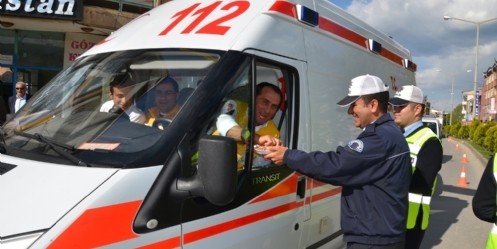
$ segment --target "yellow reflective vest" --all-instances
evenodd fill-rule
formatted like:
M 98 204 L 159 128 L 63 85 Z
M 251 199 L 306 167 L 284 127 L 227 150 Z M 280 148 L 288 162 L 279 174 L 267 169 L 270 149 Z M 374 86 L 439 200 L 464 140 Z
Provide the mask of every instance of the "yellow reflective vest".
M 486 247 L 488 249 L 497 249 L 497 225 L 494 223 L 491 231 L 489 235 L 487 240 Z M 493 173 L 494 177 L 496 180 L 497 182 L 497 153 L 495 156 L 494 154 L 493 167 Z
M 247 103 L 242 101 L 234 100 L 235 107 L 236 111 L 234 114 L 234 118 L 237 124 L 241 127 L 247 127 L 249 119 L 248 107 Z M 269 135 L 276 138 L 280 138 L 280 133 L 278 129 L 276 124 L 270 119 L 267 123 L 257 129 L 255 133 L 260 136 Z M 247 149 L 247 144 L 241 142 L 237 142 L 237 155 L 238 167 L 237 165 L 238 170 L 243 170 L 244 166 L 245 156 Z M 219 135 L 219 131 L 217 129 L 212 135 Z
M 422 206 L 423 212 L 422 222 L 421 229 L 425 231 L 428 226 L 430 210 L 431 195 L 433 195 L 435 189 L 436 181 L 436 177 L 433 185 L 432 192 L 430 196 L 423 195 L 418 193 L 411 193 L 410 191 L 408 197 L 409 201 L 408 210 L 407 225 L 407 229 L 411 229 L 415 227 L 417 219 L 419 214 L 420 206 Z M 438 138 L 429 127 L 424 127 L 405 139 L 409 145 L 412 165 L 412 174 L 416 169 L 417 157 L 419 152 L 426 141 L 432 138 Z

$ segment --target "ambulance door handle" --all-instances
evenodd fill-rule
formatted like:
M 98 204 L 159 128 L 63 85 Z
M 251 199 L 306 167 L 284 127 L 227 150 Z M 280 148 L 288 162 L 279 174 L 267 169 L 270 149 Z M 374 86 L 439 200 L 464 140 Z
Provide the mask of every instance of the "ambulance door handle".
M 300 176 L 297 183 L 297 195 L 299 199 L 301 199 L 305 198 L 306 188 L 306 177 L 304 176 Z

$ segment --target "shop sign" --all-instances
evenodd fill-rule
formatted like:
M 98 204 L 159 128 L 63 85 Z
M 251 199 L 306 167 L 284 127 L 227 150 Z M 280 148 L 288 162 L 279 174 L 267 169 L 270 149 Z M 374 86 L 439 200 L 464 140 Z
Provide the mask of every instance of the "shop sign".
M 88 50 L 99 42 L 105 38 L 105 36 L 94 35 L 81 33 L 66 33 L 65 39 L 64 54 L 64 68 L 68 67 L 74 61 L 82 54 Z
M 25 16 L 43 18 L 59 19 L 82 20 L 83 16 L 83 0 L 53 0 L 49 1 L 43 0 L 0 0 L 0 15 Z
M 6 55 L 0 54 L 0 64 L 6 65 L 10 65 L 13 64 L 13 56 L 11 55 Z
M 476 90 L 475 106 L 475 116 L 477 117 L 479 116 L 480 104 L 480 91 L 478 90 L 477 92 Z

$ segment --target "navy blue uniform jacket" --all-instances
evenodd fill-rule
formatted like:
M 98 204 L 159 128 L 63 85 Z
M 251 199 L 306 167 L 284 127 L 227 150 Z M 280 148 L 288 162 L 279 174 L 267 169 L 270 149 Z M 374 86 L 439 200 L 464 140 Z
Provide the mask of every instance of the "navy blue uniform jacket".
M 349 142 L 347 146 L 338 146 L 336 151 L 307 153 L 299 150 L 287 150 L 284 156 L 284 163 L 290 168 L 316 179 L 333 185 L 342 186 L 341 207 L 341 225 L 345 241 L 374 245 L 385 245 L 403 241 L 405 236 L 409 186 L 411 175 L 411 160 L 408 146 L 400 130 L 393 121 L 389 114 L 385 114 L 373 123 L 366 126 L 364 130 L 356 139 Z

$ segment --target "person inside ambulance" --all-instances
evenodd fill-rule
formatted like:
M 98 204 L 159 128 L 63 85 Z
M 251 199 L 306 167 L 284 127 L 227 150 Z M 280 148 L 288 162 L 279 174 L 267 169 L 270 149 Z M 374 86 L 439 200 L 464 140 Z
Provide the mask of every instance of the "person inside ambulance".
M 111 81 L 109 87 L 111 100 L 106 102 L 101 106 L 100 111 L 103 112 L 110 112 L 117 113 L 124 112 L 125 116 L 132 122 L 141 124 L 145 124 L 146 118 L 145 114 L 139 108 L 134 105 L 135 96 L 137 91 L 134 86 L 134 83 L 129 73 L 122 73 L 114 76 Z
M 179 111 L 180 110 L 180 106 L 178 102 L 179 96 L 179 87 L 177 82 L 172 78 L 168 76 L 162 80 L 156 85 L 154 90 L 155 95 L 154 96 L 155 106 L 148 109 L 147 114 L 147 118 L 146 125 L 151 126 L 158 122 L 162 119 L 166 123 L 171 122 Z
M 248 103 L 236 100 L 227 100 L 222 109 L 222 114 L 217 118 L 216 125 L 218 131 L 220 135 L 234 138 L 237 142 L 238 166 L 239 170 L 243 169 L 244 157 L 246 150 L 246 146 L 252 138 L 255 144 L 261 146 L 277 144 L 279 143 L 280 132 L 273 120 L 280 106 L 283 99 L 281 91 L 276 85 L 266 82 L 261 82 L 256 87 L 255 110 L 255 134 L 252 136 L 248 127 Z

